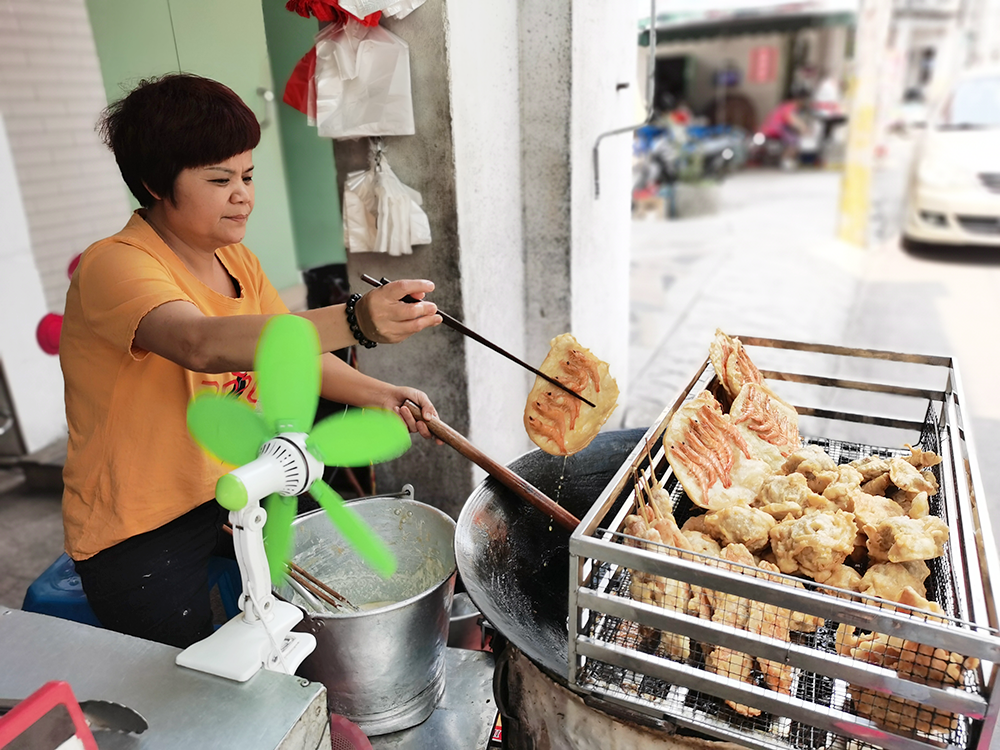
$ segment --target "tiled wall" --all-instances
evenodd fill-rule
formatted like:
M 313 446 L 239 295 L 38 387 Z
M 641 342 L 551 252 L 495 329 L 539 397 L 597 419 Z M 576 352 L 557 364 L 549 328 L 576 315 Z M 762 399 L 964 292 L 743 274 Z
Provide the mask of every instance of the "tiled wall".
M 32 247 L 49 311 L 62 313 L 68 281 L 66 270 L 71 259 L 94 241 L 117 231 L 127 220 L 130 210 L 126 192 L 112 155 L 101 142 L 94 125 L 107 102 L 84 0 L 0 0 L 0 110 L 5 120 L 30 232 Z

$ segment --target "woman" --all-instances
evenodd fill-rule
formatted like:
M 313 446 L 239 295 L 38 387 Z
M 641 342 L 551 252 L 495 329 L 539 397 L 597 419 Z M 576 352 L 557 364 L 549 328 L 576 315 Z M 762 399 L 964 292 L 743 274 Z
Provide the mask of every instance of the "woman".
M 63 504 L 66 550 L 74 560 L 90 605 L 106 628 L 184 648 L 212 633 L 207 567 L 211 555 L 232 553 L 232 541 L 221 529 L 228 515 L 213 499 L 214 485 L 227 468 L 207 457 L 186 432 L 186 407 L 194 392 L 210 387 L 255 404 L 254 353 L 258 337 L 269 316 L 288 312 L 254 256 L 241 242 L 254 204 L 252 151 L 261 136 L 255 116 L 234 92 L 216 81 L 180 73 L 146 81 L 103 113 L 101 135 L 114 153 L 124 179 L 141 206 L 122 231 L 87 248 L 69 286 L 60 348 L 69 432 Z M 351 324 L 343 304 L 300 313 L 315 324 L 324 353 L 356 344 L 394 343 L 442 321 L 433 302 L 401 303 L 406 294 L 420 300 L 435 287 L 430 281 L 411 280 L 390 283 L 357 299 Z M 340 403 L 396 409 L 411 431 L 430 437 L 425 425 L 400 406 L 408 399 L 419 404 L 426 418 L 437 414 L 423 392 L 390 384 L 363 375 L 330 353 L 322 355 L 322 396 Z

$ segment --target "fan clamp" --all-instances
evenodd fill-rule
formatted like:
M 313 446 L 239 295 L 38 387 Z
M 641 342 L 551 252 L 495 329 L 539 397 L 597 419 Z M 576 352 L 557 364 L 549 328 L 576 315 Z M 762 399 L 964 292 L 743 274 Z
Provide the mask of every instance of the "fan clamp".
M 261 668 L 291 674 L 315 648 L 316 640 L 311 634 L 290 631 L 302 618 L 302 611 L 294 605 L 276 598 L 271 591 L 269 569 L 263 543 L 263 528 L 268 514 L 260 505 L 260 500 L 273 494 L 291 498 L 302 493 L 323 474 L 323 465 L 306 446 L 306 433 L 281 433 L 263 444 L 256 459 L 221 477 L 216 488 L 218 502 L 230 511 L 235 551 L 243 579 L 243 593 L 238 604 L 244 615 L 227 622 L 212 635 L 182 651 L 176 658 L 179 665 L 242 682 L 246 681 Z

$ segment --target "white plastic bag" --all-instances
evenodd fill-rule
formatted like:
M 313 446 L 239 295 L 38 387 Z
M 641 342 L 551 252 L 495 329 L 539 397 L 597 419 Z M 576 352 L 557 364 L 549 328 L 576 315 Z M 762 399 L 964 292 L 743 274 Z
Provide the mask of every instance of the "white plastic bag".
M 405 41 L 378 25 L 367 27 L 352 18 L 343 25 L 333 24 L 323 29 L 316 37 L 316 122 L 319 135 L 336 139 L 386 135 L 411 135 L 415 133 L 410 83 L 409 48 Z
M 397 256 L 412 254 L 412 246 L 430 244 L 431 236 L 428 217 L 421 207 L 422 199 L 420 193 L 401 183 L 382 155 L 379 165 L 366 170 L 349 173 L 345 179 L 344 202 L 343 209 L 346 247 L 353 253 L 376 252 Z

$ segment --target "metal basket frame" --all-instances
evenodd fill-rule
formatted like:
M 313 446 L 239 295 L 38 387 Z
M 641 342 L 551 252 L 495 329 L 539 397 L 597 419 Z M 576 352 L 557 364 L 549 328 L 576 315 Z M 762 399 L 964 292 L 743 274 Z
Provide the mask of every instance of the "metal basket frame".
M 810 591 L 703 565 L 694 554 L 665 546 L 664 554 L 622 544 L 621 526 L 632 505 L 634 471 L 663 477 L 671 473 L 662 450 L 662 435 L 674 411 L 701 390 L 718 385 L 708 358 L 688 384 L 645 435 L 588 512 L 570 539 L 569 608 L 569 684 L 582 693 L 727 740 L 767 750 L 794 746 L 765 732 L 747 732 L 710 713 L 671 710 L 667 702 L 636 695 L 620 695 L 587 678 L 587 665 L 598 662 L 639 678 L 650 677 L 677 687 L 756 706 L 767 713 L 825 731 L 833 744 L 855 740 L 854 746 L 910 750 L 937 747 L 988 749 L 1000 714 L 1000 696 L 994 696 L 1000 641 L 996 604 L 997 556 L 971 437 L 963 423 L 960 405 L 964 402 L 957 366 L 951 358 L 838 347 L 741 336 L 744 347 L 805 353 L 823 363 L 824 373 L 761 369 L 764 376 L 779 390 L 781 381 L 803 385 L 812 394 L 811 403 L 794 404 L 801 419 L 922 432 L 928 420 L 829 408 L 830 394 L 854 392 L 922 404 L 937 427 L 942 462 L 939 467 L 941 513 L 952 531 L 945 553 L 949 563 L 956 601 L 947 625 L 883 608 L 887 601 L 834 589 L 825 594 L 822 586 L 810 584 Z M 933 687 L 905 679 L 889 669 L 720 624 L 609 593 L 593 580 L 627 570 L 643 571 L 875 631 L 939 647 L 981 660 L 972 688 Z M 960 716 L 968 727 L 958 742 L 892 732 L 851 711 L 813 703 L 587 635 L 599 620 L 615 617 L 786 664 L 831 678 L 844 688 L 848 682 Z M 845 363 L 879 360 L 932 373 L 940 387 L 839 377 Z

